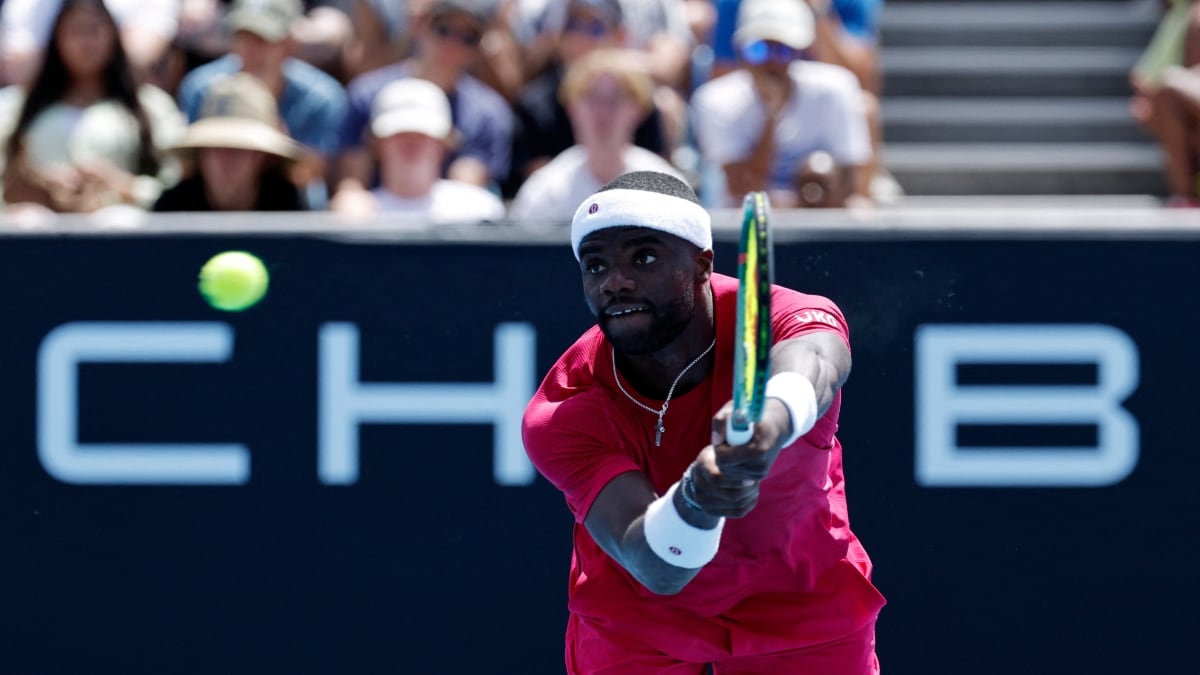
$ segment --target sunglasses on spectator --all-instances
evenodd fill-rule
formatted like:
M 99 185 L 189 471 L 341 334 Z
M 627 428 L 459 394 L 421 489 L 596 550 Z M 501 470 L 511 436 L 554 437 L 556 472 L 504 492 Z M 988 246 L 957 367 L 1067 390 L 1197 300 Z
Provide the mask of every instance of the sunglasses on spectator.
M 763 40 L 759 40 L 743 45 L 740 50 L 740 55 L 743 61 L 751 65 L 761 65 L 768 62 L 781 63 L 788 63 L 806 56 L 805 52 L 794 48 L 785 44 Z
M 482 37 L 481 32 L 472 30 L 460 31 L 444 23 L 436 22 L 432 25 L 434 33 L 440 38 L 445 39 L 452 38 L 461 44 L 468 47 L 475 47 L 480 44 Z
M 583 34 L 591 38 L 599 38 L 604 36 L 610 32 L 610 27 L 604 22 L 598 19 L 588 19 L 570 18 L 566 23 L 564 27 L 565 32 Z

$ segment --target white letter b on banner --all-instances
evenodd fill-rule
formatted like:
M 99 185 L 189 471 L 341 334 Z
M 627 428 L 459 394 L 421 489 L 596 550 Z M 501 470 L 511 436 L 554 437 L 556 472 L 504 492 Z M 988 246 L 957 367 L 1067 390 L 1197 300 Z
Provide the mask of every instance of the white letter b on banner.
M 1139 373 L 1137 346 L 1126 333 L 1106 325 L 926 325 L 917 328 L 915 344 L 916 412 L 915 425 L 916 481 L 923 486 L 1104 486 L 1120 482 L 1133 471 L 1139 456 L 1139 431 L 1136 419 L 1120 404 L 1137 388 Z M 960 447 L 957 436 L 958 426 L 967 425 L 1096 425 L 1097 443 L 1087 447 Z M 958 366 L 963 364 L 1021 365 L 1095 364 L 1096 384 L 964 385 L 958 383 Z

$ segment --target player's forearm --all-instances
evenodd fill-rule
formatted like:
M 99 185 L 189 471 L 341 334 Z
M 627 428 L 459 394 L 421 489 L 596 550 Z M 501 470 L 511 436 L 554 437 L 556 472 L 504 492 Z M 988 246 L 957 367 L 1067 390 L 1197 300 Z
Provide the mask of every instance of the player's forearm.
M 662 595 L 673 595 L 679 593 L 699 573 L 703 566 L 693 568 L 674 565 L 664 560 L 656 553 L 647 539 L 645 527 L 647 516 L 643 515 L 631 524 L 622 547 L 627 553 L 622 561 L 623 566 L 644 586 L 653 592 Z M 690 525 L 702 530 L 712 530 L 718 526 L 720 519 L 703 512 L 692 509 L 683 504 L 681 495 L 676 491 L 671 500 L 663 504 L 661 508 L 672 508 Z
M 689 583 L 715 552 L 719 541 L 720 518 L 695 509 L 689 509 L 677 490 L 668 490 L 669 497 L 657 495 L 647 477 L 640 472 L 632 471 L 617 476 L 604 487 L 593 503 L 584 524 L 594 541 L 613 559 L 649 590 L 662 595 L 676 594 Z M 648 518 L 651 525 L 648 538 L 647 526 Z M 672 552 L 673 545 L 678 554 Z
M 776 374 L 786 372 L 798 373 L 808 379 L 816 393 L 818 417 L 826 412 L 849 374 L 851 366 L 850 353 L 841 338 L 830 332 L 813 334 L 780 342 L 773 347 L 771 355 L 772 372 Z

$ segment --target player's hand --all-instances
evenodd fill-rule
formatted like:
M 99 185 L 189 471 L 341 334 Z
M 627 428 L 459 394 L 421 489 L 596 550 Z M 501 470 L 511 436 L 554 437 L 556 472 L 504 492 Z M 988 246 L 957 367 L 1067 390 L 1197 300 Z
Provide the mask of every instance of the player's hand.
M 692 488 L 689 495 L 701 508 L 705 513 L 719 517 L 740 518 L 749 513 L 757 503 L 759 492 L 758 481 L 748 479 L 734 478 L 724 474 L 717 465 L 716 454 L 713 446 L 708 446 L 700 454 L 687 472 L 691 477 Z
M 717 469 L 729 480 L 747 480 L 760 481 L 767 476 L 791 430 L 791 419 L 787 409 L 778 399 L 767 398 L 761 419 L 754 425 L 752 438 L 743 445 L 730 445 L 725 438 L 728 422 L 732 412 L 732 402 L 727 403 L 714 416 L 712 422 L 712 439 Z

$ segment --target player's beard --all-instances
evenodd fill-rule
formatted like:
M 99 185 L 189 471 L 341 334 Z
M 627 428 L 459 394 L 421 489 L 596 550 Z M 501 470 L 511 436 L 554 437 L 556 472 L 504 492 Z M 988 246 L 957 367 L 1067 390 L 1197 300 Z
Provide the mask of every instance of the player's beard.
M 618 353 L 630 355 L 638 355 L 655 353 L 665 348 L 678 338 L 685 330 L 695 314 L 696 304 L 694 287 L 686 285 L 678 297 L 663 306 L 650 304 L 651 316 L 652 320 L 648 329 L 639 333 L 623 332 L 617 335 L 609 331 L 610 318 L 602 313 L 599 318 L 598 325 Z

